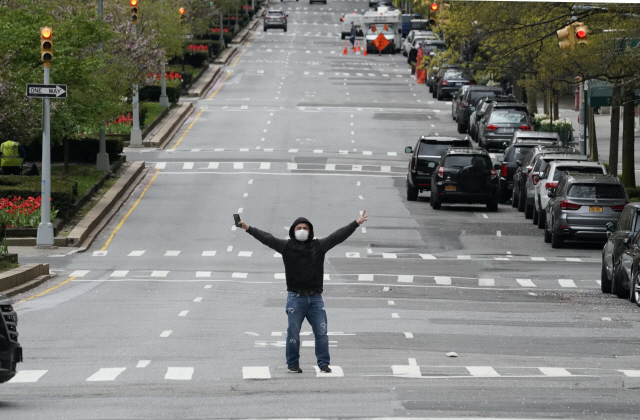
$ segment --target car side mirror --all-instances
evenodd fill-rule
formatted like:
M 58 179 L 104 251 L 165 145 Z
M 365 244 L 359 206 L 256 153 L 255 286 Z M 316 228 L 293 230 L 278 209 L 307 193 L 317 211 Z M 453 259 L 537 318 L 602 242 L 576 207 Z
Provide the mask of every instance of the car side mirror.
M 522 162 L 521 160 L 517 160 L 516 163 L 517 166 L 520 167 L 522 166 Z
M 605 225 L 607 232 L 614 232 L 616 229 L 616 224 L 613 222 L 609 222 Z
M 556 194 L 556 189 L 554 188 L 547 190 L 547 194 L 549 198 L 555 198 Z
M 504 156 L 498 156 L 497 155 L 496 160 L 501 163 L 504 162 Z
M 412 154 L 413 152 L 413 150 L 411 146 L 407 146 L 406 148 L 405 146 L 405 153 L 408 154 Z
M 503 142 L 503 146 L 505 149 L 508 145 L 507 142 Z

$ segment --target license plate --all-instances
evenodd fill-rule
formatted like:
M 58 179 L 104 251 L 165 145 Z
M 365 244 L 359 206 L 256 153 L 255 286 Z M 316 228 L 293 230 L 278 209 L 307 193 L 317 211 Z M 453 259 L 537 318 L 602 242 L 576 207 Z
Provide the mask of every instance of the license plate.
M 504 132 L 508 132 L 513 133 L 515 129 L 513 128 L 505 128 L 504 130 L 503 128 Z
M 597 206 L 590 206 L 590 212 L 595 212 L 602 213 L 603 211 L 603 207 Z
M 446 185 L 445 187 L 445 191 L 456 191 L 456 186 L 452 185 Z

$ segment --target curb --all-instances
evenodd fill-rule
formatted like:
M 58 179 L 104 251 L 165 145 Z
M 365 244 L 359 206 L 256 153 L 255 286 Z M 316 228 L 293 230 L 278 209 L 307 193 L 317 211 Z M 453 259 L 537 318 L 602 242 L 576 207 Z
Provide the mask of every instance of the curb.
M 243 29 L 232 39 L 231 44 L 242 44 L 246 41 L 250 34 L 250 31 L 249 26 L 252 24 L 250 23 Z
M 219 77 L 222 71 L 220 66 L 212 66 L 207 69 L 201 78 L 197 82 L 195 88 L 189 89 L 188 96 L 191 97 L 196 97 L 203 98 Z
M 100 232 L 95 229 L 104 220 L 106 215 L 109 214 L 114 205 L 124 194 L 125 190 L 137 179 L 141 179 L 138 175 L 142 172 L 145 167 L 144 161 L 136 161 L 128 168 L 124 174 L 80 222 L 75 227 L 66 238 L 66 246 L 80 246 L 90 234 L 94 237 Z
M 49 264 L 25 264 L 19 267 L 0 274 L 0 292 L 8 296 L 13 296 L 38 286 L 56 275 L 49 272 Z
M 158 132 L 148 141 L 143 141 L 143 145 L 147 147 L 154 147 L 162 149 L 167 146 L 166 145 L 173 137 L 178 130 L 194 109 L 192 102 L 180 104 L 173 114 L 162 125 Z
M 214 61 L 215 64 L 228 65 L 231 60 L 233 57 L 237 52 L 238 48 L 235 46 L 231 47 L 227 47 Z

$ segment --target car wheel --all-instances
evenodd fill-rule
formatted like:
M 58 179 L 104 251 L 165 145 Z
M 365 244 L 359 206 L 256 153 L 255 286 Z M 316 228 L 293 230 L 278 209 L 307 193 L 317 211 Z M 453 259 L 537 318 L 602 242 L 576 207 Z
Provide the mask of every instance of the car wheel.
M 345 38 L 345 34 L 343 34 L 345 33 L 341 34 L 341 39 L 344 40 Z
M 432 97 L 435 98 L 437 97 L 437 86 L 434 86 L 433 90 L 432 91 Z
M 498 210 L 498 203 L 496 200 L 495 202 L 487 203 L 486 208 L 487 206 L 487 211 L 492 212 L 497 212 Z
M 517 208 L 518 206 L 518 198 L 516 194 L 515 193 L 515 187 L 512 191 L 512 195 L 511 204 L 513 208 Z
M 443 100 L 443 96 L 442 94 L 438 92 L 436 98 L 437 96 L 437 100 L 439 101 L 442 101 Z
M 458 121 L 457 128 L 457 129 L 460 134 L 464 134 L 467 131 L 465 126 L 463 125 Z
M 634 300 L 637 306 L 640 306 L 640 273 L 634 276 L 633 291 L 634 296 Z
M 507 198 L 501 188 L 499 188 L 498 191 L 498 203 L 501 204 L 506 204 L 507 202 Z
M 634 274 L 632 271 L 632 275 L 629 284 L 630 293 L 629 294 L 629 301 L 636 304 L 639 297 L 638 294 L 640 294 L 640 290 L 637 289 L 637 282 L 638 274 Z
M 528 219 L 532 219 L 533 217 L 533 206 L 526 202 L 526 196 L 523 200 L 523 201 L 525 204 L 524 212 L 525 214 L 525 218 Z
M 435 197 L 436 195 L 432 190 L 431 194 L 430 203 L 432 207 L 434 210 L 438 210 L 441 209 L 441 202 L 437 201 Z
M 287 32 L 287 28 L 285 26 L 284 31 L 285 32 Z
M 265 28 L 264 26 L 263 31 L 266 32 L 267 30 L 266 26 Z
M 407 195 L 407 200 L 410 201 L 416 201 L 418 196 L 418 190 L 417 188 L 413 188 L 407 183 L 406 189 Z
M 607 273 L 605 261 L 603 256 L 602 262 L 601 275 L 601 289 L 602 293 L 611 293 L 612 284 L 611 280 L 609 280 Z
M 539 217 L 539 212 L 538 214 L 537 206 L 534 205 L 533 207 L 532 220 L 533 224 L 537 226 Z
M 552 248 L 563 248 L 564 243 L 564 239 L 557 233 L 556 233 L 554 228 L 551 233 L 551 240 Z
M 539 229 L 543 229 L 545 226 L 546 213 L 542 210 L 539 210 L 538 213 L 538 221 L 537 226 Z
M 526 196 L 523 196 L 522 191 L 519 191 L 518 196 L 518 211 L 523 212 L 524 212 L 525 208 L 526 200 Z
M 431 94 L 433 91 L 433 87 L 430 85 L 428 85 L 428 89 Z
M 624 289 L 622 285 L 623 275 L 624 277 L 624 273 L 619 264 L 616 269 L 614 269 L 612 282 L 611 289 L 612 294 L 615 294 L 618 298 L 623 299 L 629 299 L 629 291 Z
M 548 222 L 545 222 L 544 235 L 544 242 L 547 243 L 551 243 L 552 237 L 551 233 L 549 229 Z

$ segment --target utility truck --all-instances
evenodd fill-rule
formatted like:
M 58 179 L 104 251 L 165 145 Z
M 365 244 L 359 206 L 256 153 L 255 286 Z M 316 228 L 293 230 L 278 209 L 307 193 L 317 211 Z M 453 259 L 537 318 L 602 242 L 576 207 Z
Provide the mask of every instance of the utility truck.
M 363 17 L 367 53 L 387 53 L 394 54 L 401 49 L 402 44 L 402 18 L 400 10 L 390 10 L 385 7 L 380 7 L 375 11 L 366 11 Z

